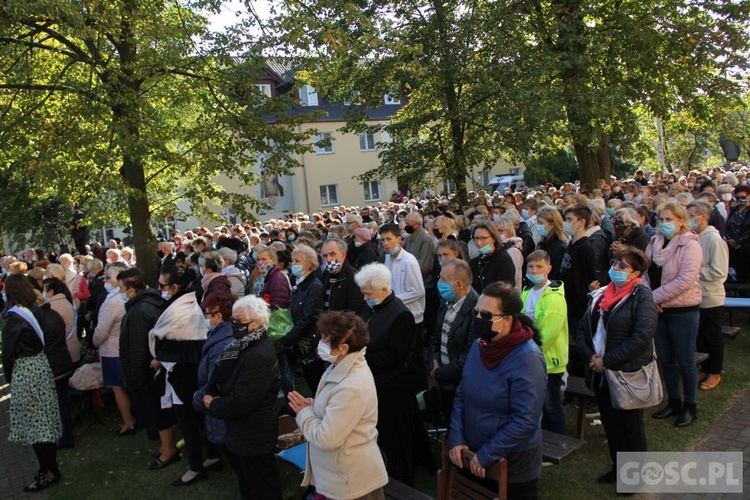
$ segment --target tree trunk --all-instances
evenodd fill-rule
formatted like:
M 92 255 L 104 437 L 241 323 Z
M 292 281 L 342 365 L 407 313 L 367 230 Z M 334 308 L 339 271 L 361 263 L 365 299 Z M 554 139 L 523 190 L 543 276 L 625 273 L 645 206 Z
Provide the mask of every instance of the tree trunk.
M 579 174 L 581 186 L 588 185 L 590 189 L 596 188 L 596 183 L 600 176 L 600 169 L 596 151 L 592 149 L 589 145 L 579 139 L 574 141 L 574 146 L 576 157 L 579 167 Z
M 608 184 L 610 182 L 611 172 L 611 153 L 609 143 L 609 138 L 606 134 L 602 134 L 599 141 L 598 158 L 600 178 L 605 180 Z M 592 190 L 596 185 L 591 186 Z

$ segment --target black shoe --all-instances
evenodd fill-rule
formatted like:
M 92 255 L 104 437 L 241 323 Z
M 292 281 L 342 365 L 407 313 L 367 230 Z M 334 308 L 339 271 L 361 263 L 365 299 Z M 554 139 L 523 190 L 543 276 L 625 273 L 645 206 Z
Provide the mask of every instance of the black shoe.
M 68 449 L 74 448 L 74 443 L 72 442 L 62 443 L 64 442 L 59 442 L 55 445 L 57 450 Z
M 170 484 L 177 487 L 182 486 L 186 486 L 194 484 L 202 480 L 207 479 L 207 473 L 205 469 L 191 479 L 187 481 L 183 481 L 181 476 Z
M 611 470 L 597 478 L 597 483 L 601 483 L 608 484 L 615 483 L 617 480 L 617 472 L 615 469 L 611 469 Z
M 675 423 L 675 427 L 685 427 L 690 425 L 697 417 L 697 411 L 695 405 L 686 405 L 681 410 L 677 419 Z
M 670 399 L 668 405 L 663 409 L 653 414 L 651 418 L 660 419 L 665 419 L 679 414 L 681 410 L 682 406 L 681 400 L 677 399 Z
M 61 475 L 59 473 L 55 474 L 55 473 L 51 471 L 45 472 L 39 472 L 32 483 L 24 487 L 24 492 L 38 492 L 43 490 L 57 483 L 61 479 Z
M 117 432 L 116 433 L 117 436 L 122 437 L 136 434 L 136 430 L 135 426 L 131 426 L 123 430 L 121 430 Z
M 175 452 L 169 459 L 165 461 L 161 461 L 158 457 L 149 467 L 150 470 L 159 470 L 170 465 L 177 463 L 181 458 L 179 452 Z

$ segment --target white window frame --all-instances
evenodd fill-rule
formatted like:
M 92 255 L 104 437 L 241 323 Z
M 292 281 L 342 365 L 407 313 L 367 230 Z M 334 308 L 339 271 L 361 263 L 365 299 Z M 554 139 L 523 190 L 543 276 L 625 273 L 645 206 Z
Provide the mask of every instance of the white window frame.
M 305 85 L 300 88 L 299 92 L 300 100 L 300 105 L 305 106 L 318 106 L 319 104 L 318 96 L 317 92 L 315 88 L 309 85 Z
M 365 201 L 381 201 L 380 185 L 379 181 L 372 180 L 363 182 L 363 186 Z M 377 196 L 373 196 L 373 187 L 375 187 L 376 193 Z M 368 195 L 368 190 L 369 192 L 369 198 Z
M 255 86 L 259 91 L 261 93 L 267 97 L 270 98 L 272 97 L 272 92 L 271 85 L 269 84 L 256 84 Z
M 487 170 L 482 170 L 480 173 L 480 180 L 479 184 L 484 187 L 488 186 L 490 181 L 493 177 L 491 173 L 491 169 L 485 169 Z
M 443 188 L 445 193 L 448 194 L 454 193 L 458 190 L 457 189 L 455 182 L 451 181 L 444 181 L 443 184 Z
M 402 103 L 401 102 L 400 98 L 395 96 L 391 94 L 385 94 L 384 97 L 384 104 L 387 105 L 399 105 Z
M 510 174 L 515 176 L 520 175 L 521 175 L 521 169 L 518 167 L 513 167 L 515 168 L 510 168 Z
M 361 132 L 359 135 L 360 147 L 360 151 L 364 152 L 375 151 L 377 150 L 377 141 L 374 132 Z M 371 141 L 367 140 L 371 138 Z
M 338 184 L 328 184 L 326 185 L 320 185 L 321 206 L 335 206 L 339 204 L 339 191 Z M 324 189 L 325 191 L 325 197 L 329 203 L 324 203 Z M 335 198 L 336 199 L 332 199 L 332 193 Z M 333 188 L 333 191 L 330 189 Z
M 333 140 L 333 136 L 331 132 L 322 132 L 324 133 L 314 135 L 315 142 L 314 149 L 316 155 L 333 154 L 335 153 L 334 145 Z M 318 146 L 317 143 L 330 138 L 330 145 L 326 146 Z

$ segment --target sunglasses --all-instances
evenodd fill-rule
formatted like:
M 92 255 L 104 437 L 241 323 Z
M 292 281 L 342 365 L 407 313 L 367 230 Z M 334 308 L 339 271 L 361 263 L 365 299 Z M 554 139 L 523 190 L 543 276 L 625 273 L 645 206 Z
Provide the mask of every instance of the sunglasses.
M 489 311 L 481 310 L 475 307 L 474 310 L 474 314 L 479 317 L 487 321 L 493 321 L 493 317 L 503 318 L 509 316 L 505 314 L 499 314 L 493 313 Z

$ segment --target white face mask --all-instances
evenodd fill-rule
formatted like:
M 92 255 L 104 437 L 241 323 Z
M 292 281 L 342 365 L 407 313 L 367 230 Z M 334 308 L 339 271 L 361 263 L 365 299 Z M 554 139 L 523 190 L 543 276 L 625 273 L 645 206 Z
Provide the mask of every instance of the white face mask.
M 732 195 L 729 193 L 725 193 L 721 195 L 722 202 L 723 201 L 728 202 L 732 200 Z
M 321 340 L 318 344 L 317 349 L 318 357 L 322 360 L 330 363 L 334 363 L 338 359 L 337 356 L 331 354 L 331 348 L 329 344 Z
M 168 300 L 170 299 L 172 295 L 167 291 L 163 291 L 162 290 L 161 295 L 164 300 Z

